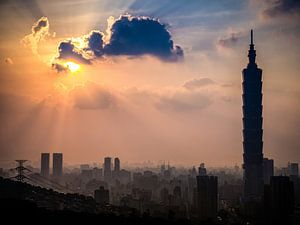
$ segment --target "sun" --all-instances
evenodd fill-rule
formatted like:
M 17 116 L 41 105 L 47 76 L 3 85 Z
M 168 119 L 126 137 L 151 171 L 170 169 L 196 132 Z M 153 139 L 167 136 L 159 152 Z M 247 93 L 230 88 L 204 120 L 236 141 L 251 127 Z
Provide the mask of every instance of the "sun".
M 80 65 L 73 62 L 66 62 L 65 65 L 69 70 L 73 73 L 79 70 L 80 69 Z

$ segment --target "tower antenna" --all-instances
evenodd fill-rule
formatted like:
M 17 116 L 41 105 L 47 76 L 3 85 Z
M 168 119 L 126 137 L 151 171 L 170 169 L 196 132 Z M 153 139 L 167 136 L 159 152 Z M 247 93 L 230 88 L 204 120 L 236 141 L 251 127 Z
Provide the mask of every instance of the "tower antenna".
M 251 29 L 251 45 L 253 45 L 253 29 Z

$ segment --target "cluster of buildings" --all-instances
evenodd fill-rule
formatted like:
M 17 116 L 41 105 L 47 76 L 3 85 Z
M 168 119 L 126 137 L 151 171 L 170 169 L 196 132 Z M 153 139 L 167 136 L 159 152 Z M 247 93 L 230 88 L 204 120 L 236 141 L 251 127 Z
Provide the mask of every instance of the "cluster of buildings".
M 53 153 L 53 158 L 52 163 L 53 161 L 52 172 L 52 176 L 56 178 L 58 178 L 62 177 L 63 173 L 63 154 L 61 153 Z M 49 177 L 50 175 L 50 153 L 42 153 L 41 156 L 41 175 L 45 177 Z

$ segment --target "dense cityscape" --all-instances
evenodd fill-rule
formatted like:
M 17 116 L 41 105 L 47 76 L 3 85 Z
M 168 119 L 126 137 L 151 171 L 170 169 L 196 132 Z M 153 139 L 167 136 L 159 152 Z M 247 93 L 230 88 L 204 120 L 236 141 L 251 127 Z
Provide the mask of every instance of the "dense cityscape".
M 154 167 L 123 169 L 119 158 L 106 157 L 103 162 L 103 167 L 95 167 L 86 163 L 71 169 L 67 168 L 63 169 L 63 153 L 53 153 L 53 170 L 50 174 L 50 153 L 41 153 L 41 169 L 29 167 L 30 171 L 23 170 L 24 182 L 52 190 L 52 192 L 46 191 L 34 196 L 27 194 L 26 199 L 34 202 L 37 206 L 51 210 L 69 210 L 77 212 L 102 213 L 130 214 L 134 209 L 137 215 L 148 215 L 155 218 L 184 219 L 195 223 L 200 220 L 210 224 L 243 224 L 250 218 L 244 215 L 245 206 L 243 200 L 243 172 L 241 167 L 237 166 L 230 168 L 216 168 L 206 169 L 203 162 L 198 168 L 179 168 L 164 164 Z M 255 213 L 255 224 L 272 224 L 276 221 L 265 222 L 266 218 L 279 220 L 278 224 L 288 224 L 299 218 L 300 189 L 300 181 L 298 171 L 298 163 L 288 163 L 287 167 L 279 168 L 275 167 L 272 159 L 263 158 L 264 200 L 260 217 Z M 1 176 L 5 178 L 12 177 L 15 172 L 1 169 Z M 7 197 L 5 187 L 5 181 L 1 179 L 1 198 Z M 65 202 L 59 195 L 55 196 L 54 192 L 65 193 L 69 200 Z

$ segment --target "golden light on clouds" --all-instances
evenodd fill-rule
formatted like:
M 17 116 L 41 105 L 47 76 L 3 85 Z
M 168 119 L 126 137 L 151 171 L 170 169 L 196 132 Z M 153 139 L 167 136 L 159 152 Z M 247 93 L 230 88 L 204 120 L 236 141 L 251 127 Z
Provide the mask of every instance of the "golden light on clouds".
M 76 72 L 80 70 L 80 65 L 73 62 L 69 62 L 71 61 L 65 63 L 65 67 L 69 69 L 72 73 Z

